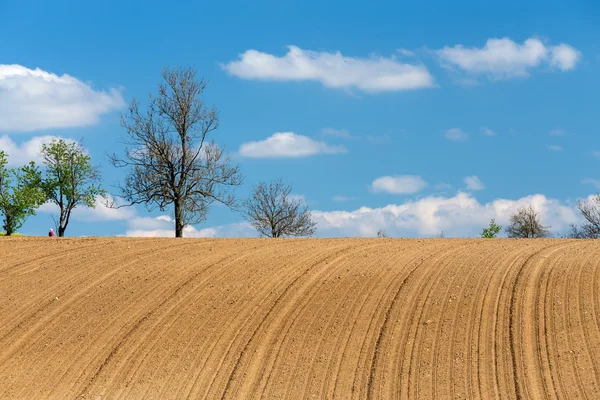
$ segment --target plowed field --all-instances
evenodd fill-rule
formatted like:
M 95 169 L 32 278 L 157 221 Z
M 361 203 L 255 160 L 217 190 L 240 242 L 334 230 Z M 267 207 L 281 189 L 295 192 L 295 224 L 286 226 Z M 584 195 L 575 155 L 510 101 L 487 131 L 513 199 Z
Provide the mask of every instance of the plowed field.
M 0 399 L 84 398 L 89 399 L 250 399 L 254 398 L 329 399 L 600 399 L 600 241 L 439 239 L 421 240 L 379 239 L 180 239 L 86 238 L 82 239 L 0 238 Z

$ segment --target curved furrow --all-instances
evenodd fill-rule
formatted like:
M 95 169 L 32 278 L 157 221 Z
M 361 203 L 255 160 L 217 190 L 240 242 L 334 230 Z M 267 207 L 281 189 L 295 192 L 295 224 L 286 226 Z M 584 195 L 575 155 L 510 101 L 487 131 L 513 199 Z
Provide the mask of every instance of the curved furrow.
M 79 270 L 74 274 L 63 268 L 61 260 L 70 259 L 82 259 L 92 248 L 100 246 L 92 244 L 67 252 L 59 251 L 30 259 L 16 264 L 11 264 L 4 278 L 0 283 L 0 287 L 7 287 L 4 291 L 8 297 L 7 301 L 0 304 L 0 312 L 2 316 L 3 323 L 0 327 L 0 344 L 5 341 L 13 343 L 9 338 L 22 330 L 24 325 L 36 320 L 41 316 L 45 315 L 48 309 L 55 305 L 55 297 L 61 298 L 65 292 L 65 287 L 69 287 L 86 277 L 86 269 Z M 23 273 L 22 269 L 28 269 L 29 273 Z M 54 276 L 51 281 L 45 276 Z M 0 365 L 3 359 L 0 355 Z M 50 285 L 45 284 L 50 281 Z
M 410 363 L 407 378 L 409 395 L 413 398 L 433 398 L 433 386 L 434 378 L 432 369 L 433 365 L 432 361 L 426 362 L 423 354 L 424 350 L 432 353 L 432 349 L 436 346 L 435 340 L 437 331 L 436 327 L 443 325 L 445 317 L 443 310 L 448 303 L 456 300 L 455 294 L 449 295 L 452 289 L 452 283 L 457 276 L 457 268 L 453 268 L 454 259 L 447 253 L 442 261 L 432 264 L 432 268 L 437 271 L 425 293 L 424 300 L 419 308 L 414 335 L 414 344 L 411 349 Z M 429 382 L 423 389 L 420 381 Z
M 27 311 L 18 308 L 20 320 L 0 337 L 0 343 L 7 342 L 0 357 L 0 364 L 14 353 L 19 344 L 27 340 L 31 334 L 35 334 L 39 329 L 50 321 L 63 310 L 71 305 L 75 300 L 73 294 L 77 287 L 87 280 L 90 273 L 90 268 L 82 268 L 75 273 L 70 273 L 68 268 L 56 267 L 61 273 L 57 279 L 53 279 L 50 285 L 42 288 L 36 287 L 35 297 L 30 300 L 33 304 L 42 304 L 40 305 L 27 307 Z M 5 327 L 10 325 L 16 319 L 9 314 L 2 312 Z M 69 253 L 61 256 L 65 259 L 74 257 L 79 258 L 80 254 Z M 114 256 L 114 260 L 123 258 L 123 253 Z M 104 280 L 104 275 L 100 275 L 98 282 Z M 31 290 L 31 287 L 25 286 L 23 290 Z M 28 324 L 32 324 L 31 328 L 27 328 Z M 81 251 L 90 251 L 88 248 Z M 59 262 L 62 258 L 56 258 Z M 74 293 L 77 294 L 86 289 Z
M 185 398 L 198 398 L 203 391 L 202 397 L 214 398 L 223 395 L 223 390 L 231 376 L 231 367 L 240 361 L 239 357 L 242 352 L 253 338 L 257 337 L 259 329 L 283 293 L 288 290 L 291 283 L 296 281 L 312 267 L 330 256 L 330 249 L 324 247 L 318 251 L 311 251 L 312 247 L 310 242 L 301 243 L 310 247 L 305 253 L 311 256 L 302 258 L 303 262 L 299 265 L 295 263 L 287 265 L 285 269 L 277 268 L 278 272 L 274 274 L 270 269 L 277 263 L 273 260 L 265 264 L 265 269 L 267 278 L 265 288 L 271 285 L 271 290 L 266 290 L 257 298 L 258 304 L 250 309 L 249 314 L 239 316 L 242 321 L 243 329 L 232 330 L 230 336 L 220 340 L 220 346 L 211 348 L 209 358 L 204 362 L 214 366 L 214 372 L 202 377 L 197 375 Z
M 550 260 L 548 264 L 537 281 L 540 290 L 537 290 L 535 294 L 535 312 L 534 316 L 535 328 L 535 334 L 537 338 L 537 348 L 538 366 L 544 370 L 551 372 L 541 376 L 546 398 L 559 398 L 557 386 L 552 373 L 552 369 L 550 360 L 549 343 L 549 339 L 547 335 L 547 327 L 546 323 L 548 319 L 546 306 L 552 277 L 555 267 L 559 264 L 560 258 L 555 258 L 554 260 Z
M 193 388 L 197 379 L 192 375 L 195 369 L 203 369 L 217 346 L 216 340 L 208 350 L 199 347 L 203 337 L 209 337 L 207 325 L 211 325 L 220 330 L 211 334 L 219 337 L 219 341 L 233 343 L 238 334 L 244 330 L 246 322 L 240 323 L 241 316 L 254 309 L 253 300 L 269 289 L 268 281 L 257 287 L 262 266 L 269 259 L 264 256 L 281 251 L 279 245 L 275 251 L 269 241 L 262 241 L 260 246 L 253 247 L 251 251 L 244 251 L 243 256 L 229 263 L 216 266 L 202 276 L 188 295 L 180 298 L 173 308 L 177 310 L 177 313 L 170 313 L 179 317 L 168 324 L 170 330 L 165 330 L 164 336 L 174 339 L 161 341 L 162 346 L 168 349 L 157 354 L 147 363 L 163 365 L 162 371 L 155 371 L 144 379 L 151 381 L 158 379 L 157 374 L 161 373 L 161 379 L 167 382 L 177 381 L 185 370 L 188 372 L 188 384 L 175 388 L 165 385 L 160 391 L 149 388 L 142 394 L 144 398 L 164 398 L 169 393 L 178 393 L 177 398 L 185 397 L 183 393 Z M 196 332 L 189 336 L 177 333 L 179 331 L 171 327 L 196 325 Z M 226 287 L 230 282 L 241 282 L 234 288 L 222 292 L 217 288 Z M 211 303 L 211 296 L 215 302 L 209 311 L 207 305 Z M 182 350 L 179 346 L 182 341 L 188 342 Z M 151 346 L 145 353 L 156 353 Z M 243 264 L 248 266 L 242 271 L 237 271 Z M 192 350 L 195 345 L 198 349 L 195 357 Z M 208 354 L 207 357 L 199 357 L 200 353 Z M 259 261 L 249 265 L 248 260 Z M 229 334 L 230 331 L 236 335 L 232 338 Z M 128 392 L 125 392 L 123 397 L 128 398 Z M 219 372 L 219 368 L 215 368 L 215 373 Z M 201 358 L 205 359 L 201 366 Z M 187 362 L 181 362 L 187 357 Z
M 447 241 L 433 240 L 429 243 L 440 246 L 433 248 L 432 253 L 422 259 L 401 282 L 397 283 L 396 289 L 390 291 L 393 295 L 386 308 L 382 324 L 376 335 L 375 346 L 372 354 L 366 391 L 366 396 L 369 400 L 375 397 L 375 389 L 382 390 L 385 382 L 389 391 L 403 396 L 402 388 L 397 389 L 398 384 L 397 375 L 401 379 L 406 376 L 407 390 L 410 383 L 412 368 L 412 359 L 407 359 L 404 354 L 408 350 L 408 346 L 412 341 L 411 354 L 417 345 L 417 338 L 420 327 L 425 305 L 429 297 L 430 291 L 439 277 L 443 272 L 443 268 L 439 268 L 439 262 L 453 254 L 462 250 L 468 245 L 453 245 L 456 241 L 451 239 Z M 400 348 L 396 351 L 383 351 L 395 343 Z M 384 380 L 387 370 L 391 370 L 392 379 Z M 409 362 L 407 375 L 402 373 L 407 361 Z M 391 337 L 399 337 L 397 341 L 391 342 Z M 399 299 L 406 299 L 409 303 L 403 303 Z M 401 324 L 397 322 L 406 320 L 410 322 Z M 419 300 L 424 297 L 423 302 Z
M 235 319 L 227 322 L 231 328 L 226 329 L 230 336 L 220 334 L 219 339 L 207 352 L 208 354 L 201 363 L 196 363 L 196 371 L 205 372 L 207 365 L 214 365 L 209 375 L 197 373 L 189 378 L 190 384 L 187 384 L 177 397 L 184 398 L 190 398 L 207 397 L 210 389 L 216 379 L 225 379 L 221 374 L 227 375 L 230 373 L 222 368 L 232 356 L 231 355 L 236 344 L 247 342 L 249 337 L 255 332 L 255 325 L 260 323 L 279 295 L 297 275 L 298 271 L 303 269 L 306 264 L 312 264 L 329 251 L 324 249 L 320 251 L 304 251 L 304 257 L 298 257 L 300 267 L 296 264 L 288 264 L 283 268 L 277 268 L 275 272 L 268 270 L 268 266 L 273 265 L 273 260 L 263 263 L 267 266 L 263 270 L 263 275 L 255 278 L 259 287 L 257 291 L 252 298 L 257 300 L 249 307 L 246 313 L 237 312 L 236 317 L 240 322 L 235 323 Z M 213 398 L 219 393 L 212 393 Z M 203 395 L 199 392 L 203 390 Z
M 566 334 L 569 351 L 567 358 L 571 360 L 570 366 L 574 376 L 576 384 L 569 387 L 574 391 L 568 390 L 570 397 L 590 399 L 587 393 L 589 388 L 593 388 L 595 384 L 592 374 L 587 373 L 587 371 L 593 370 L 592 365 L 594 361 L 589 358 L 589 353 L 585 347 L 586 341 L 583 327 L 581 321 L 581 311 L 579 298 L 582 294 L 577 290 L 580 288 L 579 281 L 579 275 L 582 269 L 581 261 L 572 258 L 572 262 L 567 270 L 567 278 L 564 295 L 564 308 L 565 324 L 567 328 Z
M 164 398 L 169 392 L 177 398 L 189 398 L 190 392 L 194 387 L 208 386 L 208 382 L 219 372 L 218 368 L 211 368 L 215 371 L 209 378 L 200 374 L 210 369 L 206 367 L 216 353 L 224 354 L 228 352 L 219 347 L 224 343 L 231 345 L 246 330 L 251 318 L 274 287 L 272 282 L 282 279 L 286 276 L 283 268 L 271 273 L 266 272 L 264 266 L 271 264 L 271 258 L 283 250 L 288 251 L 294 249 L 294 245 L 284 246 L 280 244 L 274 249 L 268 241 L 263 241 L 261 245 L 253 248 L 253 257 L 246 257 L 235 265 L 233 270 L 230 266 L 213 271 L 210 276 L 204 276 L 195 289 L 192 297 L 187 302 L 193 304 L 182 312 L 182 316 L 173 325 L 191 325 L 196 327 L 195 332 L 185 339 L 187 343 L 183 349 L 173 346 L 180 355 L 169 353 L 163 357 L 175 359 L 188 358 L 184 368 L 173 366 L 165 381 L 174 381 L 178 379 L 186 383 L 176 388 L 164 387 L 162 391 L 156 393 L 156 398 Z M 228 283 L 240 281 L 240 285 L 230 290 Z M 291 253 L 300 262 L 303 258 L 295 253 Z M 209 343 L 206 338 L 219 338 Z M 196 392 L 196 398 L 201 396 Z
M 465 297 L 471 299 L 466 325 L 467 330 L 462 339 L 462 344 L 466 349 L 467 358 L 465 380 L 459 374 L 451 375 L 452 389 L 462 381 L 465 386 L 462 390 L 468 399 L 494 397 L 490 394 L 484 395 L 484 383 L 481 378 L 481 358 L 485 353 L 484 349 L 494 348 L 491 342 L 495 339 L 487 332 L 483 337 L 482 329 L 483 323 L 486 319 L 486 311 L 485 307 L 494 278 L 502 268 L 504 261 L 509 257 L 506 253 L 498 251 L 489 245 L 488 239 L 482 239 L 483 248 L 479 251 L 486 251 L 485 255 L 476 267 L 482 273 L 476 284 L 471 287 L 472 291 L 467 293 Z M 460 337 L 456 329 L 451 343 L 460 342 Z M 507 248 L 503 244 L 502 251 Z
M 287 340 L 283 341 L 279 353 L 285 356 L 275 359 L 267 380 L 271 381 L 274 371 L 286 370 L 286 375 L 280 378 L 284 383 L 281 392 L 286 397 L 298 397 L 301 392 L 303 398 L 319 396 L 328 378 L 328 360 L 335 358 L 333 354 L 338 349 L 330 342 L 339 340 L 341 322 L 333 323 L 335 319 L 346 316 L 340 310 L 348 307 L 346 300 L 353 285 L 358 282 L 361 287 L 369 277 L 362 274 L 351 274 L 360 268 L 365 263 L 357 263 L 359 259 L 372 258 L 373 253 L 377 254 L 374 260 L 368 260 L 371 266 L 367 272 L 375 273 L 378 258 L 387 247 L 386 242 L 377 240 L 377 248 L 372 246 L 360 248 L 358 252 L 348 259 L 340 259 L 322 283 L 318 291 L 311 295 L 307 300 L 305 309 L 309 309 L 311 313 L 299 312 L 290 326 L 286 335 Z M 302 344 L 291 359 L 285 355 L 289 353 L 289 343 L 294 341 Z M 353 297 L 357 300 L 357 291 L 352 291 Z M 261 397 L 270 397 L 264 391 Z M 266 382 L 265 387 L 273 386 Z M 289 379 L 284 378 L 289 375 Z
M 280 392 L 284 395 L 290 391 L 290 387 L 299 386 L 294 392 L 294 396 L 301 396 L 306 390 L 306 381 L 308 377 L 303 369 L 298 370 L 298 361 L 301 356 L 310 359 L 314 351 L 313 347 L 304 352 L 300 349 L 296 352 L 289 365 L 277 365 L 278 362 L 285 362 L 290 339 L 296 333 L 292 330 L 311 302 L 321 291 L 326 282 L 335 280 L 330 277 L 339 276 L 338 270 L 345 268 L 344 261 L 351 257 L 356 257 L 360 253 L 377 246 L 377 241 L 371 241 L 366 245 L 344 250 L 330 259 L 326 268 L 313 276 L 312 285 L 306 283 L 293 301 L 288 302 L 287 311 L 279 314 L 284 316 L 271 336 L 275 338 L 271 351 L 263 351 L 266 356 L 259 364 L 260 368 L 255 374 L 258 378 L 255 385 L 245 388 L 244 393 L 262 394 L 268 398 L 273 391 Z M 298 342 L 306 347 L 308 340 L 306 336 L 310 331 L 299 326 L 297 332 L 301 333 Z M 280 372 L 278 382 L 273 382 L 273 375 L 275 371 Z M 326 292 L 331 295 L 331 290 Z M 311 361 L 307 361 L 308 366 Z
M 79 391 L 79 395 L 88 395 L 90 390 L 105 370 L 109 373 L 108 370 L 113 363 L 119 352 L 126 348 L 129 342 L 135 342 L 131 351 L 135 352 L 137 347 L 144 342 L 131 340 L 146 324 L 150 322 L 157 313 L 170 302 L 174 299 L 207 269 L 213 265 L 224 263 L 235 255 L 226 255 L 198 271 L 194 271 L 176 282 L 173 287 L 169 287 L 161 293 L 160 300 L 156 305 L 139 315 L 135 316 L 133 324 L 128 324 L 127 328 L 121 331 L 117 337 L 116 344 L 111 344 L 110 351 L 103 359 L 81 390 Z M 146 332 L 147 336 L 152 330 L 152 325 Z M 139 334 L 144 339 L 144 333 Z M 108 384 L 111 382 L 109 377 Z M 227 263 L 232 265 L 232 262 Z
M 442 273 L 442 269 L 438 268 L 439 262 L 453 252 L 460 250 L 455 246 L 450 246 L 439 249 L 428 257 L 423 259 L 412 271 L 403 283 L 405 304 L 399 311 L 395 319 L 396 323 L 390 335 L 399 338 L 395 341 L 398 348 L 393 354 L 391 370 L 391 376 L 395 379 L 393 391 L 396 397 L 404 398 L 410 396 L 409 391 L 412 363 L 412 355 L 417 345 L 417 333 L 420 328 L 423 311 L 431 287 Z M 373 368 L 370 375 L 375 377 Z
M 535 325 L 535 321 L 532 321 L 531 310 L 536 308 L 536 304 L 531 305 L 534 301 L 536 291 L 540 290 L 537 281 L 530 282 L 529 276 L 538 274 L 543 263 L 535 260 L 541 258 L 542 253 L 550 251 L 550 256 L 570 244 L 547 245 L 529 255 L 517 272 L 511 292 L 509 312 L 509 344 L 512 366 L 512 373 L 514 381 L 515 396 L 517 400 L 535 398 L 542 396 L 547 397 L 548 393 L 544 391 L 545 387 L 539 373 L 541 366 L 537 365 L 540 357 L 535 353 L 538 347 L 536 343 L 535 330 L 531 325 Z M 526 352 L 526 348 L 531 351 Z M 526 308 L 526 304 L 530 306 Z
M 434 350 L 434 367 L 446 373 L 440 380 L 446 382 L 447 388 L 446 394 L 451 398 L 474 398 L 477 391 L 477 378 L 473 379 L 472 367 L 477 357 L 472 356 L 478 345 L 475 327 L 482 290 L 487 280 L 498 266 L 496 261 L 498 254 L 488 247 L 486 240 L 475 242 L 476 247 L 468 252 L 473 256 L 466 260 L 462 261 L 470 267 L 467 273 L 458 272 L 458 280 L 461 284 L 456 286 L 460 289 L 456 301 L 452 302 L 455 306 L 447 339 L 437 335 Z M 438 398 L 445 392 L 438 389 L 443 385 L 433 384 L 433 398 Z M 445 366 L 440 355 L 446 351 L 448 361 Z M 433 377 L 438 381 L 438 375 L 434 369 Z M 439 345 L 446 344 L 447 350 Z M 438 330 L 441 334 L 441 324 Z M 444 304 L 449 306 L 450 302 Z
M 63 340 L 64 335 L 71 333 L 59 324 L 60 316 L 69 312 L 76 300 L 76 294 L 85 290 L 78 290 L 86 281 L 85 276 L 78 281 L 74 278 L 62 283 L 65 287 L 59 288 L 66 293 L 60 297 L 52 306 L 44 313 L 36 315 L 34 319 L 27 317 L 27 321 L 32 323 L 27 331 L 20 334 L 17 340 L 12 341 L 12 347 L 7 347 L 6 352 L 10 351 L 14 356 L 10 357 L 9 361 L 3 365 L 3 370 L 8 369 L 13 377 L 16 372 L 13 365 L 26 357 L 30 360 L 32 354 L 43 363 L 56 358 L 48 355 L 49 352 L 54 353 L 58 350 L 63 349 L 68 352 L 67 344 Z M 72 276 L 88 275 L 92 272 L 90 268 L 79 268 L 77 264 L 69 264 L 68 262 L 63 264 L 63 269 L 74 268 L 78 272 Z M 54 369 L 42 369 L 40 363 L 35 361 L 32 365 L 34 371 L 41 371 L 44 375 L 44 379 L 50 378 L 50 374 Z M 33 372 L 31 367 L 24 371 L 28 377 Z M 37 385 L 33 388 L 44 388 L 47 392 L 49 388 L 42 385 Z M 104 258 L 105 261 L 111 258 Z M 123 258 L 122 254 L 118 258 Z M 18 354 L 14 352 L 18 349 Z
M 349 293 L 356 293 L 355 299 L 344 321 L 344 325 L 350 328 L 344 334 L 339 336 L 334 349 L 341 349 L 336 357 L 332 357 L 327 369 L 326 382 L 332 382 L 328 388 L 323 387 L 321 393 L 325 393 L 327 398 L 333 398 L 337 396 L 341 398 L 348 397 L 352 394 L 351 378 L 359 372 L 355 368 L 351 375 L 343 365 L 352 364 L 350 360 L 354 358 L 350 354 L 350 347 L 351 339 L 366 336 L 357 331 L 361 315 L 366 312 L 366 308 L 370 300 L 374 298 L 374 293 L 380 282 L 392 282 L 400 274 L 405 274 L 409 266 L 409 254 L 416 251 L 415 246 L 398 248 L 393 245 L 394 241 L 388 241 L 388 247 L 389 251 L 385 253 L 385 257 L 378 269 L 383 272 L 381 276 L 377 275 L 367 280 L 367 284 L 364 284 L 364 279 L 356 282 L 357 289 L 351 288 Z M 401 266 L 393 263 L 395 251 L 401 251 L 405 258 L 404 262 Z M 349 383 L 345 389 L 340 383 L 340 379 L 344 380 Z M 370 268 L 363 267 L 361 278 Z M 368 263 L 378 264 L 377 260 Z M 392 266 L 385 269 L 388 265 Z
M 149 353 L 148 348 L 152 348 L 156 341 L 162 339 L 162 328 L 157 328 L 157 315 L 164 312 L 165 307 L 171 311 L 171 307 L 166 307 L 169 297 L 178 298 L 192 283 L 187 286 L 183 285 L 194 276 L 201 274 L 204 269 L 228 259 L 231 255 L 226 252 L 213 252 L 214 243 L 209 241 L 201 243 L 208 247 L 208 251 L 193 242 L 167 256 L 161 258 L 169 260 L 158 266 L 154 265 L 146 266 L 144 273 L 146 277 L 143 287 L 135 291 L 132 296 L 115 300 L 122 304 L 120 312 L 112 313 L 119 316 L 109 326 L 120 327 L 117 332 L 109 331 L 95 340 L 101 341 L 100 350 L 90 355 L 88 363 L 81 374 L 82 379 L 77 391 L 79 393 L 83 391 L 85 385 L 90 386 L 90 390 L 97 390 L 96 395 L 107 396 L 114 398 L 121 396 L 123 391 L 137 389 L 144 383 L 142 379 L 136 380 L 131 370 L 143 365 Z M 201 259 L 201 264 L 191 269 L 185 261 L 189 253 L 198 253 L 202 251 L 208 254 Z M 126 382 L 121 386 L 110 386 L 117 375 L 120 381 Z M 97 389 L 92 389 L 90 379 L 96 375 L 94 386 Z M 162 365 L 159 369 L 152 368 L 147 371 L 164 370 Z M 102 378 L 98 372 L 98 368 L 102 368 Z M 173 315 L 178 315 L 178 311 L 173 311 Z M 107 353 L 110 359 L 108 364 Z M 163 329 L 167 329 L 167 323 Z
M 598 363 L 600 362 L 600 330 L 592 328 L 595 327 L 595 317 L 592 315 L 594 311 L 593 302 L 593 281 L 594 269 L 592 269 L 594 260 L 600 260 L 600 250 L 598 246 L 590 246 L 590 243 L 586 243 L 588 245 L 584 250 L 585 257 L 580 257 L 581 273 L 579 279 L 579 320 L 582 328 L 585 346 L 590 364 L 593 371 L 593 376 L 589 376 L 589 382 L 586 386 L 587 392 L 592 394 L 589 398 L 596 398 L 600 397 L 600 367 Z
M 78 389 L 84 384 L 86 373 L 92 373 L 93 365 L 99 363 L 101 354 L 108 350 L 105 346 L 110 346 L 111 340 L 102 339 L 103 335 L 110 334 L 110 330 L 120 326 L 122 331 L 134 323 L 133 318 L 127 320 L 125 324 L 119 323 L 122 313 L 112 312 L 109 304 L 99 290 L 105 287 L 109 288 L 113 302 L 118 301 L 124 307 L 127 303 L 128 294 L 124 299 L 122 294 L 129 291 L 124 287 L 117 289 L 118 284 L 124 275 L 132 273 L 137 270 L 140 263 L 145 263 L 158 256 L 171 258 L 171 254 L 176 255 L 184 245 L 191 246 L 191 243 L 181 242 L 174 245 L 166 243 L 160 248 L 154 247 L 150 255 L 143 249 L 138 249 L 143 256 L 136 255 L 133 261 L 115 264 L 114 268 L 106 269 L 106 274 L 99 278 L 89 282 L 79 291 L 80 295 L 73 295 L 71 301 L 70 312 L 58 313 L 48 325 L 48 329 L 63 325 L 62 320 L 72 319 L 75 315 L 81 317 L 81 323 L 74 329 L 63 332 L 47 343 L 47 347 L 54 347 L 56 352 L 64 353 L 63 360 L 59 368 L 51 367 L 55 362 L 51 356 L 36 364 L 41 370 L 48 371 L 48 378 L 56 382 L 58 386 L 65 387 L 69 381 L 73 386 L 73 394 L 78 393 Z M 85 315 L 81 309 L 88 309 L 92 307 L 100 307 L 95 315 Z M 32 347 L 41 346 L 40 340 L 48 341 L 47 335 L 43 335 L 39 340 L 32 340 Z M 82 345 L 87 342 L 90 346 L 79 352 L 74 352 L 74 347 Z M 105 320 L 99 325 L 98 317 L 104 315 L 111 315 L 110 320 Z M 106 261 L 110 262 L 110 258 L 102 258 L 102 264 L 107 265 Z M 159 283 L 153 283 L 150 288 L 157 287 Z M 73 383 L 73 376 L 77 377 L 77 381 Z
M 375 298 L 379 297 L 379 299 L 372 308 L 377 311 L 366 315 L 369 319 L 369 325 L 362 338 L 361 348 L 357 362 L 356 374 L 355 374 L 352 385 L 352 391 L 353 397 L 364 398 L 372 394 L 374 379 L 374 366 L 378 361 L 380 357 L 381 348 L 383 337 L 383 326 L 386 320 L 390 321 L 392 309 L 384 305 L 391 304 L 395 296 L 400 294 L 402 290 L 415 280 L 418 272 L 427 273 L 426 264 L 432 258 L 439 254 L 439 250 L 432 246 L 426 246 L 420 241 L 423 253 L 417 253 L 415 260 L 407 263 L 407 270 L 403 274 L 399 274 L 389 281 L 382 291 L 384 295 L 372 296 Z M 405 294 L 404 298 L 410 298 L 410 292 Z M 397 321 L 401 319 L 401 316 L 397 316 Z

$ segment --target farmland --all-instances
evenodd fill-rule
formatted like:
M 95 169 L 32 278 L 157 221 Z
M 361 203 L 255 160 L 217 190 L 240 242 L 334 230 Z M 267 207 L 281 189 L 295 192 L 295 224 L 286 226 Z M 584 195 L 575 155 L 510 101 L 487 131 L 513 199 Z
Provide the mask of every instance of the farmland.
M 0 239 L 0 398 L 172 399 L 189 398 L 228 399 L 268 398 L 319 399 L 464 399 L 600 398 L 600 248 L 596 241 L 536 239 L 170 239 L 96 238 L 60 239 L 21 237 Z

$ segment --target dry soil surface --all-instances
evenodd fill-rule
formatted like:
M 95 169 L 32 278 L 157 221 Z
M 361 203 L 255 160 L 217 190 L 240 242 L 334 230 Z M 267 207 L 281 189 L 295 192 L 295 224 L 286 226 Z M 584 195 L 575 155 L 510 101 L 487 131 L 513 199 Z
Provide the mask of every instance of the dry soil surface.
M 252 239 L 0 238 L 0 399 L 82 398 L 89 399 L 281 399 L 539 399 L 600 399 L 600 246 L 599 241 L 438 239 L 424 240 L 376 239 L 286 240 Z

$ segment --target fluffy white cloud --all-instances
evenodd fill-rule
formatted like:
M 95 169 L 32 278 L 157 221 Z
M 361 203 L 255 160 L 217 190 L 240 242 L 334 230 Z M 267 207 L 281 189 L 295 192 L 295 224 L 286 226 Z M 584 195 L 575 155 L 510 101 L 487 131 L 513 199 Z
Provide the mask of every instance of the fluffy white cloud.
M 242 156 L 254 158 L 292 158 L 305 157 L 320 154 L 329 154 L 344 153 L 348 150 L 343 146 L 330 146 L 323 142 L 314 140 L 308 137 L 296 134 L 292 132 L 280 132 L 275 134 L 264 140 L 245 143 L 240 146 L 239 152 Z
M 55 140 L 62 139 L 69 142 L 74 142 L 73 140 L 56 136 L 47 135 L 34 137 L 27 141 L 22 142 L 18 144 L 11 139 L 7 134 L 0 137 L 0 150 L 5 152 L 8 156 L 8 166 L 20 166 L 33 161 L 39 164 L 43 161 L 39 153 L 40 153 L 42 144 L 47 144 Z
M 530 38 L 519 44 L 508 38 L 488 39 L 483 48 L 467 48 L 461 45 L 457 45 L 453 47 L 445 47 L 436 52 L 446 66 L 455 67 L 472 74 L 485 74 L 494 79 L 505 79 L 528 76 L 531 69 L 546 63 L 563 71 L 571 70 L 575 67 L 581 56 L 580 52 L 571 46 L 564 44 L 556 46 L 547 46 L 540 40 L 536 38 Z
M 446 130 L 445 134 L 446 138 L 452 141 L 463 141 L 467 139 L 468 138 L 468 134 L 460 129 L 458 128 L 452 128 L 447 130 Z
M 397 91 L 430 87 L 434 86 L 434 80 L 425 66 L 399 62 L 393 58 L 378 57 L 362 58 L 343 56 L 339 51 L 334 53 L 305 50 L 295 46 L 288 46 L 288 53 L 281 57 L 254 50 L 248 50 L 241 54 L 239 60 L 230 62 L 222 67 L 231 74 L 243 79 L 252 79 L 282 81 L 320 81 L 325 87 L 338 88 L 356 88 L 366 92 L 374 92 Z
M 128 221 L 128 228 L 124 236 L 137 237 L 175 237 L 174 220 L 165 214 L 157 217 L 136 217 Z M 199 229 L 192 226 L 185 226 L 183 232 L 183 236 L 189 238 L 224 237 L 248 237 L 257 236 L 256 232 L 248 222 L 241 222 L 224 225 Z
M 485 185 L 483 183 L 477 176 L 473 175 L 474 176 L 469 176 L 464 178 L 464 181 L 467 186 L 467 189 L 471 190 L 476 191 L 484 189 Z
M 482 132 L 483 135 L 488 136 L 496 136 L 496 132 L 488 128 L 482 128 L 481 132 Z
M 581 53 L 574 48 L 568 45 L 564 44 L 560 44 L 560 45 L 552 47 L 550 51 L 551 51 L 551 65 L 556 67 L 563 71 L 573 70 L 581 57 Z
M 313 215 L 318 224 L 319 236 L 375 236 L 378 229 L 383 229 L 392 236 L 411 237 L 431 237 L 443 230 L 447 236 L 465 237 L 478 235 L 483 227 L 488 225 L 491 218 L 495 218 L 497 223 L 506 226 L 510 217 L 519 207 L 530 205 L 539 213 L 543 223 L 551 226 L 552 231 L 561 232 L 568 228 L 569 224 L 580 222 L 579 214 L 573 206 L 564 204 L 557 200 L 547 198 L 540 194 L 529 196 L 516 200 L 499 199 L 484 204 L 480 203 L 470 194 L 460 192 L 453 197 L 430 196 L 401 204 L 392 204 L 379 208 L 362 207 L 353 211 L 313 211 Z
M 33 70 L 20 65 L 8 65 L 0 64 L 0 131 L 23 132 L 52 128 L 59 128 L 87 126 L 98 122 L 99 116 L 124 106 L 124 101 L 119 91 L 113 88 L 106 91 L 96 91 L 88 84 L 66 74 L 61 76 L 38 69 Z
M 410 194 L 418 192 L 424 189 L 428 185 L 420 176 L 406 175 L 398 175 L 396 176 L 386 176 L 375 179 L 371 185 L 371 190 L 374 192 L 382 192 L 394 194 Z

